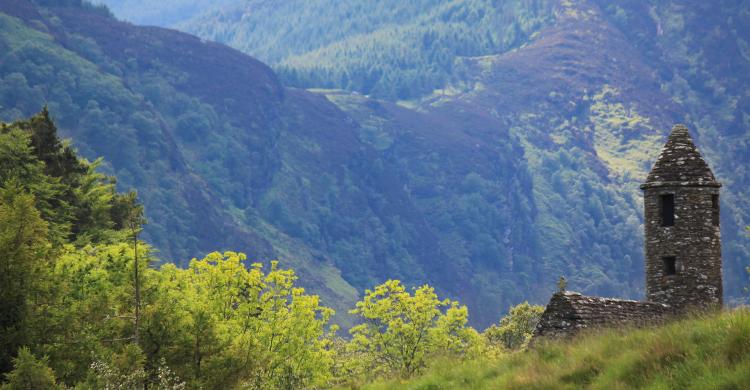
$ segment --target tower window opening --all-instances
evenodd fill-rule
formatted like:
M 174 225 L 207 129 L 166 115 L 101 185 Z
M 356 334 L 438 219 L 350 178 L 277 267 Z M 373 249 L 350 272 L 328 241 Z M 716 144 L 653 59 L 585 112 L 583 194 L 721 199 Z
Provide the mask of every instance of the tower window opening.
M 720 212 L 719 199 L 719 195 L 713 193 L 712 198 L 712 222 L 714 226 L 719 226 L 720 224 Z
M 674 226 L 675 215 L 674 202 L 674 194 L 664 194 L 659 196 L 659 202 L 661 214 L 661 226 Z
M 676 273 L 676 258 L 677 257 L 673 256 L 662 257 L 664 268 L 664 275 L 675 275 Z

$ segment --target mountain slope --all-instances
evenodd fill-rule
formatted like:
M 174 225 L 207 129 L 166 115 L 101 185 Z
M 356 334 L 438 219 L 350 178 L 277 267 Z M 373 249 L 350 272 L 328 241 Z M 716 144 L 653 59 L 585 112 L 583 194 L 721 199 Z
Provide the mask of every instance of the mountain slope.
M 452 56 L 451 86 L 404 105 L 337 90 L 306 91 L 283 87 L 269 67 L 234 50 L 178 32 L 118 22 L 104 10 L 74 2 L 64 7 L 0 0 L 0 78 L 0 119 L 7 120 L 33 114 L 45 100 L 66 136 L 71 136 L 86 157 L 103 155 L 126 188 L 138 188 L 153 223 L 145 231 L 164 259 L 180 262 L 213 249 L 243 250 L 259 261 L 277 257 L 297 269 L 303 281 L 343 313 L 359 291 L 393 277 L 412 285 L 430 283 L 442 294 L 469 304 L 474 325 L 486 326 L 508 307 L 526 299 L 545 302 L 559 275 L 566 275 L 572 288 L 586 293 L 638 298 L 643 296 L 642 207 L 639 187 L 673 122 L 687 122 L 720 181 L 724 181 L 723 225 L 727 301 L 741 301 L 748 277 L 744 270 L 750 255 L 741 228 L 749 224 L 747 214 L 747 104 L 747 3 L 732 3 L 705 9 L 690 0 L 663 3 L 639 1 L 617 7 L 598 1 L 529 2 L 528 35 L 483 56 Z M 317 28 L 343 35 L 320 34 L 321 39 L 345 41 L 357 35 L 312 22 L 297 31 L 310 36 Z M 378 14 L 370 3 L 361 3 L 363 16 L 378 27 L 401 15 Z M 447 8 L 436 7 L 426 12 L 404 12 L 405 19 L 426 22 Z M 458 25 L 473 20 L 470 13 L 453 14 Z M 398 39 L 415 39 L 421 29 L 407 29 Z M 287 20 L 265 20 L 267 26 L 284 26 Z M 295 50 L 296 45 L 279 43 L 277 50 Z M 430 48 L 418 55 L 430 59 Z M 398 72 L 419 69 L 403 66 Z
M 487 130 L 484 120 L 470 117 L 432 116 L 369 100 L 361 103 L 382 118 L 360 118 L 345 113 L 321 95 L 281 87 L 273 73 L 262 64 L 232 49 L 173 31 L 152 27 L 138 27 L 112 19 L 105 11 L 82 5 L 40 7 L 28 2 L 0 2 L 2 45 L 7 47 L 0 70 L 6 88 L 0 92 L 3 119 L 9 120 L 33 112 L 46 100 L 64 135 L 72 137 L 84 156 L 104 156 L 125 188 L 138 188 L 152 224 L 147 225 L 146 238 L 160 250 L 162 259 L 180 262 L 214 249 L 242 250 L 258 261 L 276 258 L 298 270 L 302 280 L 344 314 L 359 291 L 390 278 L 399 278 L 410 284 L 432 283 L 443 293 L 470 303 L 477 308 L 474 320 L 485 325 L 497 319 L 501 311 L 534 287 L 536 275 L 529 260 L 518 261 L 519 266 L 494 267 L 507 253 L 522 259 L 534 258 L 534 233 L 527 229 L 509 230 L 514 220 L 531 221 L 534 215 L 527 173 L 519 143 L 507 133 Z M 494 143 L 477 151 L 478 137 L 460 125 L 466 120 L 493 135 Z M 367 120 L 390 125 L 384 130 Z M 482 283 L 468 283 L 481 273 Z M 517 193 L 506 190 L 509 186 L 523 189 Z M 435 125 L 443 136 L 435 137 Z
M 505 129 L 520 140 L 532 175 L 534 207 L 538 212 L 527 228 L 536 234 L 534 266 L 541 272 L 538 283 L 550 286 L 559 275 L 567 275 L 573 288 L 598 294 L 638 298 L 643 296 L 642 197 L 638 185 L 643 182 L 673 123 L 688 123 L 720 180 L 725 182 L 723 221 L 726 289 L 729 301 L 741 301 L 748 277 L 744 269 L 750 256 L 743 226 L 748 225 L 745 170 L 748 161 L 747 140 L 750 134 L 740 120 L 746 116 L 742 103 L 746 98 L 748 61 L 743 56 L 743 43 L 750 33 L 739 21 L 748 15 L 748 6 L 736 2 L 716 9 L 683 1 L 662 5 L 635 2 L 627 11 L 592 1 L 560 2 L 553 24 L 541 29 L 526 45 L 507 53 L 462 59 L 467 79 L 450 93 L 438 92 L 419 101 L 418 110 L 428 115 L 466 113 L 485 120 L 488 128 Z M 678 31 L 665 38 L 661 20 L 668 17 L 682 21 Z M 679 35 L 691 28 L 712 39 L 696 40 L 691 34 Z M 714 53 L 696 63 L 689 53 Z M 651 23 L 644 23 L 637 15 L 652 13 Z M 686 48 L 674 51 L 669 45 L 678 42 Z M 493 143 L 491 132 L 487 133 L 482 143 Z M 719 26 L 726 19 L 729 29 L 722 33 Z M 341 105 L 345 110 L 355 111 L 356 107 Z M 706 97 L 706 84 L 714 97 Z
M 515 52 L 469 60 L 476 76 L 474 91 L 445 98 L 438 96 L 426 100 L 425 106 L 464 104 L 478 108 L 512 127 L 523 141 L 533 175 L 540 214 L 538 234 L 544 255 L 564 259 L 561 273 L 574 274 L 575 287 L 610 295 L 631 295 L 641 289 L 642 271 L 641 194 L 637 187 L 643 180 L 673 123 L 685 122 L 690 127 L 724 187 L 722 220 L 726 290 L 731 299 L 739 298 L 749 279 L 744 271 L 750 256 L 743 227 L 748 224 L 747 181 L 744 166 L 750 158 L 746 147 L 750 133 L 746 124 L 739 124 L 747 109 L 735 103 L 746 100 L 750 62 L 743 55 L 742 42 L 750 37 L 750 29 L 739 20 L 750 16 L 748 4 L 728 3 L 718 8 L 687 1 L 636 5 L 621 13 L 595 1 L 563 2 L 554 25 L 542 30 L 527 46 Z M 653 14 L 650 24 L 633 29 L 623 14 L 640 21 L 644 12 Z M 679 30 L 665 33 L 662 20 L 668 18 L 682 20 Z M 618 283 L 629 280 L 635 282 L 629 288 Z M 722 30 L 722 21 L 727 21 L 727 30 Z M 704 31 L 694 36 L 686 31 Z
M 197 38 L 161 28 L 141 28 L 117 21 L 99 10 L 84 6 L 40 7 L 26 1 L 1 1 L 0 6 L 0 45 L 2 49 L 0 112 L 4 120 L 16 119 L 33 112 L 46 102 L 65 136 L 73 137 L 76 147 L 87 157 L 105 156 L 110 171 L 118 175 L 121 187 L 138 189 L 151 223 L 147 225 L 145 238 L 160 250 L 162 259 L 185 263 L 192 257 L 217 249 L 245 250 L 260 261 L 282 256 L 272 242 L 273 238 L 243 225 L 225 205 L 225 189 L 209 180 L 233 183 L 243 190 L 267 182 L 274 169 L 260 170 L 265 166 L 274 166 L 275 154 L 257 152 L 273 148 L 265 143 L 274 141 L 275 129 L 260 121 L 272 121 L 282 104 L 284 92 L 269 69 L 258 62 L 224 46 L 202 43 Z M 284 255 L 285 263 L 293 266 L 330 301 L 343 304 L 355 298 L 357 293 L 340 278 L 338 271 L 329 263 L 304 261 L 311 256 L 300 249 L 294 256 Z M 196 162 L 195 150 L 254 162 L 257 169 L 251 171 L 237 167 L 225 172 L 224 163 Z M 224 176 L 214 175 L 214 171 L 224 172 Z

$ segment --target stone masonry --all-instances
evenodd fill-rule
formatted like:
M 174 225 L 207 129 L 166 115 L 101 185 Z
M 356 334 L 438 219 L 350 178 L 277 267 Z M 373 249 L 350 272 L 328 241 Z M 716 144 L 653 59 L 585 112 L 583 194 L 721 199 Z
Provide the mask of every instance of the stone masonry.
M 644 191 L 645 225 L 645 265 L 647 300 L 668 304 L 680 313 L 692 308 L 718 306 L 722 304 L 722 273 L 721 242 L 719 222 L 719 191 L 721 184 L 716 181 L 711 171 L 693 143 L 686 127 L 677 124 L 673 129 L 663 150 L 646 181 L 641 187 Z M 673 196 L 674 218 L 673 226 L 663 226 L 662 215 L 662 195 Z M 674 258 L 674 268 L 671 273 L 665 266 L 665 258 Z
M 555 293 L 552 297 L 538 325 L 535 337 L 564 337 L 587 328 L 609 326 L 638 326 L 652 323 L 665 317 L 670 311 L 670 306 L 663 304 L 657 303 L 586 296 L 573 292 L 566 291 Z
M 636 301 L 586 296 L 568 291 L 555 293 L 546 308 L 534 333 L 534 339 L 569 337 L 583 329 L 629 325 L 640 326 L 661 322 L 669 317 L 689 311 L 722 307 L 722 268 L 719 211 L 719 190 L 721 186 L 694 144 L 685 125 L 676 125 L 671 131 L 666 144 L 643 185 L 644 197 L 646 301 Z

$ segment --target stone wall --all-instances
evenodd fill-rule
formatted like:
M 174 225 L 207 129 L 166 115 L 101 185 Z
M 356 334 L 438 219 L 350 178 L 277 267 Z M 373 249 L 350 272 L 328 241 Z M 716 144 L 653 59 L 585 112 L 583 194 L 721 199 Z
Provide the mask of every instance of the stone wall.
M 722 265 L 718 199 L 721 185 L 716 179 L 691 138 L 688 129 L 682 125 L 675 125 L 665 145 L 646 181 L 641 187 L 644 191 L 645 227 L 645 267 L 647 300 L 671 305 L 677 312 L 720 306 L 722 302 Z M 674 222 L 672 226 L 663 226 L 660 200 L 662 195 L 674 195 Z
M 659 323 L 671 314 L 670 306 L 658 303 L 585 296 L 578 293 L 565 291 L 554 294 L 546 308 L 535 330 L 533 338 L 534 342 L 542 338 L 569 338 L 582 330 L 593 328 L 614 327 L 627 325 L 640 326 L 655 324 Z
M 626 325 L 640 326 L 662 322 L 668 317 L 694 309 L 714 308 L 722 306 L 722 268 L 719 214 L 719 191 L 721 186 L 693 142 L 685 125 L 675 125 L 662 151 L 643 185 L 645 217 L 645 265 L 647 302 L 585 296 L 571 292 L 560 292 L 553 295 L 535 331 L 532 341 L 545 337 L 568 337 L 588 328 L 614 327 Z
M 680 311 L 722 305 L 722 285 L 721 244 L 720 227 L 714 225 L 714 210 L 712 206 L 712 198 L 719 195 L 719 188 L 708 186 L 673 186 L 665 185 L 645 188 L 645 267 L 647 300 L 654 302 L 665 303 Z M 659 198 L 660 194 L 674 194 L 675 226 L 662 227 L 659 209 Z M 666 274 L 663 257 L 675 256 L 675 274 Z

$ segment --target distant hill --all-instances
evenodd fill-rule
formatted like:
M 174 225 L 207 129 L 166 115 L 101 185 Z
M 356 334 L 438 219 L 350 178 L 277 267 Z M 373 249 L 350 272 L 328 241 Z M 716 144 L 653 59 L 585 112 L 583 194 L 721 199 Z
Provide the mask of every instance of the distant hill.
M 410 99 L 428 94 L 460 78 L 462 70 L 456 59 L 460 57 L 494 54 L 519 47 L 535 32 L 553 19 L 553 7 L 556 2 L 547 0 L 523 1 L 516 0 L 499 2 L 484 0 L 458 1 L 451 0 L 381 1 L 357 0 L 346 1 L 326 0 L 253 0 L 249 1 L 227 0 L 199 8 L 191 2 L 173 0 L 158 6 L 144 0 L 100 0 L 113 9 L 116 15 L 137 22 L 172 27 L 232 46 L 271 65 L 288 86 L 339 88 L 389 99 Z M 162 18 L 153 18 L 158 13 Z
M 241 17 L 227 4 L 221 20 L 228 32 L 250 28 L 242 22 L 263 15 L 261 28 L 247 30 L 261 37 L 269 52 L 319 53 L 299 63 L 324 69 L 326 62 L 340 62 L 319 47 L 336 47 L 371 67 L 388 67 L 398 74 L 433 69 L 442 75 L 424 89 L 407 88 L 411 101 L 397 104 L 398 94 L 375 94 L 392 100 L 377 100 L 355 85 L 309 83 L 350 89 L 300 90 L 283 85 L 291 73 L 278 62 L 272 65 L 283 74 L 234 49 L 171 30 L 138 26 L 113 19 L 108 10 L 77 2 L 0 1 L 0 119 L 7 121 L 32 115 L 46 102 L 65 136 L 72 137 L 84 156 L 104 156 L 124 188 L 138 188 L 151 221 L 145 233 L 165 260 L 181 263 L 212 250 L 235 249 L 261 260 L 276 258 L 298 270 L 304 282 L 343 314 L 360 291 L 392 277 L 411 285 L 431 283 L 444 295 L 469 304 L 474 326 L 486 326 L 513 304 L 526 300 L 545 302 L 559 275 L 565 275 L 571 288 L 589 294 L 637 298 L 643 297 L 642 209 L 639 185 L 673 123 L 685 121 L 724 187 L 722 205 L 726 294 L 729 302 L 745 301 L 742 289 L 750 283 L 745 269 L 750 253 L 743 228 L 750 223 L 748 163 L 750 13 L 743 3 L 729 2 L 713 7 L 697 1 L 663 2 L 636 1 L 617 6 L 595 1 L 508 2 L 506 9 L 490 11 L 486 2 L 424 2 L 422 9 L 401 1 L 383 9 L 371 2 L 352 2 L 332 9 L 329 2 L 313 2 L 293 20 L 291 10 Z M 448 62 L 434 56 L 433 48 L 452 48 L 446 42 L 394 52 L 361 46 L 371 57 L 359 55 L 352 45 L 365 27 L 383 32 L 397 25 L 413 26 L 382 38 L 389 46 L 412 41 L 446 16 L 450 42 L 496 42 L 477 51 L 446 51 Z M 329 9 L 362 21 L 349 26 L 313 16 Z M 508 41 L 505 28 L 517 23 L 520 32 Z M 484 41 L 471 34 L 494 30 L 495 38 Z M 272 6 L 273 1 L 247 3 L 248 7 Z M 417 65 L 392 59 L 419 57 Z M 392 90 L 401 84 L 381 83 Z

